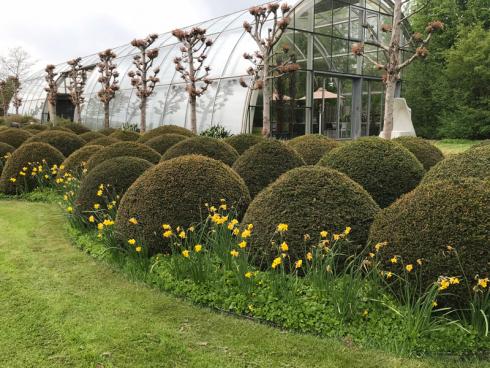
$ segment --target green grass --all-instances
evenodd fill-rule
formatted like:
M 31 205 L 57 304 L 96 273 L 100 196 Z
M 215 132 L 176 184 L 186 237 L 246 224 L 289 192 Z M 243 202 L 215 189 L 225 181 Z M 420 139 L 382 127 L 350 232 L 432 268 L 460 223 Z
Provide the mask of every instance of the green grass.
M 463 152 L 470 148 L 474 145 L 480 142 L 480 141 L 460 139 L 443 139 L 434 143 L 444 154 L 446 156 Z
M 12 201 L 0 201 L 0 227 L 3 231 L 0 241 L 0 367 L 181 367 L 440 367 L 490 367 L 482 362 L 467 363 L 445 360 L 432 360 L 402 359 L 380 352 L 363 350 L 342 342 L 285 332 L 249 321 L 223 315 L 196 307 L 141 284 L 130 282 L 121 274 L 104 263 L 98 262 L 73 247 L 65 234 L 65 223 L 60 210 L 53 204 Z

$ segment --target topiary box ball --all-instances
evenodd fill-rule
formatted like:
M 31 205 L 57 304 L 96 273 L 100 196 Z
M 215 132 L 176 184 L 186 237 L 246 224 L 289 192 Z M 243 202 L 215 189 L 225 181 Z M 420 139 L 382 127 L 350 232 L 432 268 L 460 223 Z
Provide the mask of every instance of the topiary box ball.
M 136 141 L 141 137 L 139 133 L 131 131 L 115 130 L 117 131 L 115 131 L 109 135 L 109 137 L 122 141 Z
M 74 133 L 57 130 L 46 130 L 28 139 L 25 143 L 36 142 L 41 142 L 49 144 L 56 148 L 66 157 L 67 157 L 80 148 L 85 145 L 86 142 L 79 136 Z
M 33 136 L 33 133 L 23 129 L 9 128 L 0 131 L 0 142 L 6 143 L 16 148 L 17 148 L 21 145 L 27 140 Z
M 229 144 L 236 149 L 240 156 L 248 149 L 256 144 L 263 142 L 265 138 L 259 135 L 251 134 L 239 134 L 229 137 L 225 138 L 224 141 Z
M 81 148 L 72 153 L 69 157 L 64 160 L 58 173 L 58 177 L 62 177 L 65 173 L 69 172 L 76 177 L 80 177 L 87 164 L 88 160 L 97 152 L 104 148 L 103 146 L 92 145 L 88 145 Z
M 87 143 L 96 139 L 100 138 L 104 138 L 107 137 L 103 134 L 98 132 L 91 131 L 89 132 L 83 133 L 79 135 L 82 139 L 84 139 Z
M 72 131 L 73 132 L 78 135 L 92 131 L 89 128 L 79 123 L 72 122 L 65 125 L 64 127 Z
M 108 146 L 112 144 L 120 142 L 120 141 L 114 138 L 108 137 L 109 136 L 105 136 L 103 137 L 94 139 L 94 140 L 88 142 L 86 145 L 95 145 Z
M 266 140 L 253 146 L 242 154 L 233 165 L 233 169 L 243 178 L 249 189 L 252 199 L 262 190 L 284 173 L 294 168 L 305 165 L 304 161 L 296 151 L 280 141 L 272 140 Z
M 147 132 L 140 137 L 138 141 L 141 143 L 143 143 L 151 139 L 163 134 L 176 134 L 191 137 L 195 136 L 191 131 L 185 128 L 179 126 L 173 125 L 163 125 L 165 126 L 160 126 Z
M 370 226 L 375 215 L 379 210 L 378 206 L 367 192 L 358 184 L 340 172 L 329 168 L 314 166 L 294 168 L 283 175 L 257 195 L 248 208 L 243 220 L 243 224 L 253 224 L 253 229 L 250 241 L 252 254 L 258 265 L 264 268 L 270 267 L 270 262 L 279 254 L 270 241 L 274 239 L 277 247 L 282 240 L 286 241 L 289 247 L 288 253 L 292 262 L 303 258 L 313 245 L 318 245 L 321 231 L 335 232 L 339 233 L 344 231 L 346 227 L 351 227 L 350 241 L 355 245 L 349 249 L 354 253 L 365 246 Z M 287 224 L 289 229 L 282 239 L 278 238 L 276 231 L 278 224 Z M 305 236 L 309 236 L 310 240 L 305 240 Z
M 326 153 L 335 148 L 340 146 L 340 143 L 323 135 L 317 134 L 309 134 L 297 137 L 287 142 L 288 146 L 296 150 L 304 160 L 307 165 L 315 165 Z
M 162 134 L 148 140 L 143 143 L 154 149 L 162 155 L 171 147 L 180 142 L 189 138 L 186 136 L 175 134 Z
M 440 181 L 420 186 L 377 214 L 370 231 L 369 241 L 375 253 L 375 244 L 387 242 L 378 252 L 382 269 L 400 275 L 406 265 L 413 265 L 413 274 L 418 276 L 408 277 L 414 284 L 420 280 L 423 292 L 441 276 L 459 278 L 461 284 L 453 284 L 445 291 L 453 295 L 438 298 L 438 302 L 443 301 L 450 306 L 459 307 L 468 305 L 476 276 L 484 278 L 489 276 L 490 246 L 490 182 L 477 179 L 465 179 L 458 181 Z M 404 292 L 400 285 L 395 285 L 398 293 Z M 394 257 L 398 258 L 396 264 L 389 261 Z M 468 285 L 462 275 L 466 275 Z
M 399 137 L 393 140 L 393 141 L 401 144 L 402 145 L 415 155 L 415 156 L 422 164 L 427 171 L 436 164 L 444 159 L 442 151 L 430 142 L 422 138 L 416 137 L 410 137 Z
M 186 228 L 207 218 L 208 212 L 205 204 L 220 204 L 221 198 L 225 200 L 229 207 L 235 207 L 240 218 L 250 202 L 250 195 L 244 182 L 231 168 L 220 161 L 198 155 L 187 155 L 162 162 L 147 171 L 133 183 L 122 198 L 117 214 L 116 225 L 116 231 L 120 234 L 122 243 L 127 244 L 127 239 L 135 239 L 148 248 L 149 254 L 169 251 L 169 243 L 162 235 L 162 224 L 169 224 L 175 229 L 178 225 Z M 137 219 L 138 225 L 130 222 L 132 218 Z
M 12 146 L 2 142 L 0 142 L 0 175 L 2 171 L 6 161 L 15 150 L 16 149 Z
M 388 206 L 403 194 L 413 190 L 419 183 L 425 172 L 423 166 L 412 153 L 401 145 L 392 141 L 371 137 L 365 137 L 342 145 L 330 151 L 319 161 L 318 165 L 331 167 L 344 173 L 365 188 L 377 203 L 383 208 Z
M 108 127 L 110 128 L 103 128 L 97 131 L 97 132 L 102 134 L 106 136 L 110 135 L 111 134 L 115 131 L 117 130 L 114 128 Z

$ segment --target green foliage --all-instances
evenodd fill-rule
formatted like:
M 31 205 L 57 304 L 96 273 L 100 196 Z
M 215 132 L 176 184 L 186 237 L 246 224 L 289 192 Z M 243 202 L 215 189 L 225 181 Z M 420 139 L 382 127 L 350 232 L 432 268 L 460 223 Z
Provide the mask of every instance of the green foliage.
M 69 172 L 76 177 L 80 177 L 84 168 L 89 160 L 93 155 L 105 147 L 101 146 L 95 145 L 87 145 L 75 151 L 64 160 L 62 164 L 63 168 L 59 170 L 58 176 L 61 177 L 65 172 Z
M 62 131 L 67 133 L 71 133 L 73 134 L 75 133 L 71 130 L 65 127 L 60 125 L 55 125 L 57 126 L 50 126 L 48 129 L 52 131 Z
M 430 142 L 424 139 L 417 137 L 399 137 L 393 140 L 401 144 L 411 152 L 423 165 L 425 170 L 429 170 L 433 166 L 445 158 L 442 151 Z
M 116 130 L 108 136 L 108 137 L 116 139 L 122 141 L 137 141 L 141 136 L 139 133 L 127 130 Z
M 160 126 L 147 132 L 140 137 L 139 140 L 140 143 L 143 143 L 157 136 L 164 134 L 176 134 L 191 137 L 195 135 L 189 130 L 185 128 L 179 126 L 173 125 L 163 125 L 165 126 Z
M 15 148 L 12 146 L 2 142 L 0 142 L 0 175 L 2 171 L 6 161 L 7 160 L 11 153 L 15 151 Z
M 234 148 L 222 140 L 219 140 L 215 138 L 199 136 L 191 137 L 176 144 L 169 148 L 162 156 L 162 161 L 167 160 L 185 155 L 203 155 L 221 161 L 230 166 L 235 162 L 239 155 Z
M 104 128 L 97 131 L 98 132 L 104 135 L 108 136 L 113 133 L 113 132 L 117 130 L 114 128 L 108 127 L 110 128 Z
M 87 132 L 80 134 L 80 137 L 86 141 L 87 143 L 96 139 L 106 137 L 105 135 L 99 132 L 92 131 L 88 131 L 90 132 Z
M 25 143 L 36 142 L 41 142 L 49 144 L 56 148 L 66 157 L 67 157 L 75 151 L 84 146 L 86 142 L 84 140 L 74 133 L 70 133 L 62 131 L 52 130 L 48 130 L 39 133 L 32 137 L 28 139 Z
M 171 147 L 176 144 L 188 138 L 189 137 L 177 134 L 173 134 L 169 133 L 170 134 L 162 134 L 150 139 L 143 142 L 150 147 L 154 149 L 162 155 Z
M 484 140 L 472 146 L 471 148 L 477 148 L 485 146 L 490 145 L 490 139 L 486 139 L 488 140 Z
M 410 151 L 397 143 L 378 138 L 370 137 L 357 140 L 343 145 L 329 152 L 320 160 L 319 165 L 332 167 L 344 173 L 364 187 L 381 207 L 386 207 L 403 194 L 410 191 L 416 187 L 424 175 L 425 171 L 422 165 Z
M 244 152 L 233 165 L 233 169 L 243 178 L 249 189 L 251 197 L 254 198 L 259 192 L 277 179 L 282 174 L 294 168 L 304 165 L 305 163 L 299 154 L 293 149 L 289 147 L 284 143 L 278 140 L 266 140 L 257 144 Z
M 0 142 L 6 143 L 16 148 L 17 148 L 28 139 L 34 135 L 26 130 L 14 128 L 8 128 L 10 129 L 0 130 Z
M 237 134 L 239 135 L 234 135 L 227 138 L 226 137 L 224 141 L 229 144 L 236 149 L 240 156 L 248 149 L 256 144 L 264 141 L 265 140 L 263 136 L 255 134 Z
M 38 122 L 39 124 L 39 120 L 31 116 L 27 115 L 6 115 L 8 116 L 4 116 L 0 117 L 0 121 L 2 121 L 6 126 L 10 126 L 13 123 L 17 123 L 23 126 L 33 122 L 37 124 Z
M 104 136 L 106 137 L 100 137 L 88 142 L 87 145 L 96 145 L 107 146 L 120 142 L 119 140 L 108 136 Z
M 65 123 L 64 127 L 79 135 L 84 133 L 91 132 L 91 130 L 80 123 L 70 122 L 66 124 Z
M 174 227 L 181 226 L 187 227 L 200 221 L 208 214 L 204 204 L 220 203 L 220 199 L 225 199 L 228 204 L 237 206 L 239 215 L 243 214 L 250 201 L 250 196 L 243 180 L 228 166 L 219 161 L 202 156 L 192 155 L 187 155 L 163 162 L 144 173 L 128 190 L 122 199 L 118 210 L 116 222 L 116 230 L 121 236 L 123 243 L 130 239 L 136 239 L 149 247 L 149 253 L 153 254 L 169 250 L 169 244 L 162 236 L 162 224 L 169 224 Z M 132 218 L 138 219 L 137 226 L 128 221 Z
M 37 123 L 35 123 L 33 124 L 29 124 L 23 127 L 23 129 L 27 130 L 34 134 L 36 134 L 41 131 L 48 129 L 48 127 L 49 126 Z
M 340 143 L 323 135 L 317 134 L 308 134 L 301 136 L 297 137 L 287 142 L 288 145 L 297 151 L 304 160 L 307 165 L 315 165 L 326 153 L 340 145 Z
M 200 135 L 215 138 L 221 138 L 221 139 L 229 137 L 231 134 L 226 128 L 218 124 L 218 125 L 211 126 L 211 127 L 201 132 Z
M 129 156 L 141 158 L 155 164 L 159 162 L 161 157 L 159 153 L 153 149 L 143 144 L 135 142 L 119 142 L 108 146 L 94 154 L 87 163 L 87 168 L 89 171 L 106 160 L 122 156 Z

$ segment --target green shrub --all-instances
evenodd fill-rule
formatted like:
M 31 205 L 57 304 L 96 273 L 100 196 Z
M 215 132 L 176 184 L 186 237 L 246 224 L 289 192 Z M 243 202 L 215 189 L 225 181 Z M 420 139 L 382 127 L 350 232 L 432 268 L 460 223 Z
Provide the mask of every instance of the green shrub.
M 5 125 L 9 126 L 13 123 L 17 123 L 23 125 L 24 125 L 28 124 L 32 122 L 39 123 L 39 120 L 31 116 L 25 115 L 10 115 L 6 116 L 2 116 L 1 118 L 4 122 Z
M 375 215 L 379 210 L 378 206 L 367 192 L 358 184 L 344 174 L 332 169 L 318 166 L 307 166 L 293 169 L 282 175 L 273 183 L 257 195 L 248 208 L 242 223 L 254 225 L 251 238 L 252 250 L 259 263 L 263 259 L 268 267 L 270 262 L 277 254 L 272 251 L 271 241 L 279 223 L 287 224 L 289 228 L 285 235 L 285 239 L 289 246 L 289 253 L 293 260 L 304 258 L 306 249 L 317 243 L 320 236 L 320 231 L 335 231 L 341 234 L 347 226 L 352 228 L 350 238 L 357 247 L 364 247 L 368 236 L 369 228 Z M 312 244 L 305 244 L 304 235 L 310 235 Z
M 490 145 L 490 139 L 485 139 L 487 140 L 484 140 L 472 146 L 471 148 L 477 148 L 485 146 Z
M 63 126 L 58 125 L 56 126 L 51 126 L 47 129 L 54 131 L 61 131 L 69 133 L 74 133 L 73 131 Z
M 15 148 L 12 146 L 8 144 L 1 142 L 0 143 L 0 175 L 2 171 L 6 161 L 10 154 L 15 151 Z
M 94 204 L 96 203 L 103 206 L 116 199 L 116 196 L 122 196 L 126 191 L 140 175 L 148 169 L 153 166 L 153 164 L 141 158 L 126 156 L 122 156 L 106 160 L 98 165 L 85 176 L 82 180 L 76 201 L 79 211 L 85 214 L 94 210 Z M 98 195 L 100 184 L 104 185 L 101 196 Z
M 243 178 L 250 192 L 251 197 L 254 198 L 262 189 L 266 187 L 284 173 L 294 168 L 305 165 L 304 161 L 297 152 L 279 140 L 266 140 L 253 146 L 242 154 L 233 165 L 233 169 Z
M 480 147 L 471 149 L 456 155 L 451 156 L 440 162 L 430 169 L 424 177 L 422 181 L 423 184 L 440 180 L 467 178 L 471 177 L 484 179 L 490 177 L 490 145 Z
M 143 242 L 149 249 L 150 254 L 169 251 L 168 244 L 162 236 L 162 224 L 169 224 L 174 227 L 181 226 L 187 227 L 200 221 L 209 216 L 204 203 L 219 204 L 221 199 L 225 199 L 229 206 L 236 206 L 239 217 L 243 213 L 250 201 L 250 196 L 244 182 L 230 167 L 219 161 L 204 156 L 194 155 L 188 155 L 163 162 L 144 173 L 128 190 L 122 199 L 118 210 L 116 222 L 116 230 L 121 236 L 124 243 L 129 239 L 133 238 Z M 130 217 L 137 219 L 139 225 L 134 225 L 129 222 Z
M 258 143 L 262 142 L 266 139 L 260 135 L 252 134 L 238 134 L 240 135 L 235 135 L 224 139 L 225 142 L 229 144 L 236 149 L 240 156 L 248 149 Z
M 206 156 L 223 162 L 230 166 L 232 165 L 239 156 L 235 149 L 228 144 L 221 140 L 209 137 L 195 136 L 177 143 L 167 150 L 162 156 L 162 160 L 167 160 L 181 156 L 193 154 Z
M 14 147 L 14 148 L 18 148 L 20 145 L 33 136 L 34 135 L 26 130 L 15 128 L 11 128 L 0 131 L 0 142 L 6 143 Z
M 154 149 L 162 155 L 171 147 L 176 144 L 188 138 L 189 137 L 181 135 L 175 134 L 163 134 L 146 141 L 145 144 Z
M 421 281 L 424 288 L 437 280 L 439 276 L 456 276 L 462 279 L 463 272 L 472 285 L 474 276 L 485 277 L 489 276 L 490 245 L 490 183 L 476 179 L 466 179 L 459 181 L 441 181 L 419 186 L 413 191 L 405 195 L 389 207 L 383 210 L 377 215 L 371 228 L 369 239 L 372 245 L 387 241 L 387 245 L 381 248 L 380 253 L 384 268 L 399 275 L 405 265 L 412 264 L 420 274 Z M 464 281 L 459 285 L 452 285 L 448 291 L 459 296 L 458 303 L 468 302 L 468 292 Z M 394 256 L 398 256 L 401 260 L 395 264 L 389 261 Z M 418 265 L 417 260 L 421 260 L 422 266 Z
M 33 124 L 29 124 L 23 127 L 23 129 L 27 130 L 34 134 L 39 133 L 37 132 L 43 131 L 48 129 L 48 126 L 46 125 L 35 123 Z
M 84 133 L 83 133 L 79 135 L 82 139 L 84 139 L 87 143 L 96 139 L 100 138 L 104 138 L 107 137 L 103 134 L 98 132 L 92 131 Z
M 226 128 L 220 125 L 214 125 L 201 132 L 200 135 L 215 138 L 222 139 L 230 136 L 231 134 Z
M 87 163 L 87 167 L 89 171 L 106 160 L 122 156 L 129 156 L 141 158 L 155 164 L 159 162 L 161 156 L 157 151 L 143 144 L 135 142 L 119 142 L 108 146 L 94 154 Z
M 4 125 L 0 125 L 0 131 L 6 130 L 9 129 L 8 127 Z
M 51 130 L 47 130 L 40 133 L 28 139 L 25 143 L 36 142 L 42 142 L 47 143 L 58 149 L 66 158 L 72 153 L 80 148 L 85 145 L 86 142 L 84 140 L 74 133 L 70 133 L 62 131 Z
M 291 148 L 295 149 L 304 160 L 307 165 L 315 165 L 326 153 L 342 144 L 332 139 L 330 139 L 323 135 L 317 134 L 308 134 L 301 136 L 297 137 L 287 142 L 287 143 Z
M 71 130 L 74 133 L 79 135 L 85 133 L 92 131 L 87 127 L 79 123 L 71 122 L 66 124 L 65 123 L 64 127 Z
M 110 128 L 103 128 L 97 131 L 99 133 L 104 134 L 102 135 L 108 136 L 117 130 L 114 128 L 108 127 Z
M 120 142 L 120 141 L 114 138 L 109 137 L 107 136 L 103 136 L 105 137 L 97 138 L 87 143 L 87 145 L 96 145 L 107 146 Z
M 417 159 L 421 162 L 425 169 L 425 170 L 429 170 L 433 166 L 444 159 L 444 156 L 441 150 L 427 140 L 417 137 L 410 137 L 399 137 L 393 140 L 401 144 L 412 153 L 414 154 Z
M 174 125 L 164 125 L 151 130 L 142 135 L 139 139 L 139 143 L 143 143 L 159 135 L 166 134 L 176 134 L 191 137 L 195 135 L 189 130 L 185 128 Z
M 99 151 L 104 148 L 103 146 L 91 145 L 87 145 L 75 151 L 68 157 L 64 160 L 62 164 L 63 168 L 59 170 L 58 176 L 62 176 L 65 172 L 69 172 L 78 177 L 81 176 L 84 167 L 92 156 Z
M 317 163 L 322 166 L 329 166 L 343 172 L 364 187 L 381 207 L 386 207 L 403 194 L 410 191 L 416 187 L 422 178 L 425 172 L 422 165 L 411 152 L 399 144 L 379 138 L 370 137 L 356 140 L 343 145 L 329 152 Z
M 43 163 L 44 170 L 48 171 L 52 165 L 60 165 L 65 159 L 62 153 L 51 145 L 40 142 L 24 143 L 21 147 L 15 150 L 10 158 L 6 163 L 0 179 L 0 192 L 7 194 L 16 194 L 22 191 L 30 191 L 38 186 L 38 180 L 31 175 L 29 163 L 41 162 L 46 159 L 46 163 Z M 19 173 L 24 172 L 24 177 Z M 28 170 L 23 170 L 25 166 Z
M 109 137 L 117 139 L 121 141 L 136 141 L 141 137 L 139 133 L 131 131 L 125 130 L 117 130 L 115 131 L 109 135 Z

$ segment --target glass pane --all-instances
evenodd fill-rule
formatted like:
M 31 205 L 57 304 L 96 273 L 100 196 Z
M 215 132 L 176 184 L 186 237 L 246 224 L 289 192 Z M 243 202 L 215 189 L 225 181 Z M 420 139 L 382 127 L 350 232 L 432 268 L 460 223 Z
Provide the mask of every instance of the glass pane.
M 315 0 L 315 7 L 314 11 L 315 15 L 315 21 L 314 32 L 323 34 L 331 35 L 333 27 L 332 24 L 332 14 L 333 0 Z
M 349 6 L 346 4 L 339 1 L 334 1 L 333 18 L 333 35 L 337 37 L 344 38 L 348 38 L 349 34 Z
M 224 79 L 220 82 L 218 93 L 216 94 L 212 124 L 215 125 L 219 124 L 227 129 L 233 134 L 238 134 L 244 131 L 242 128 L 242 118 L 244 114 L 246 106 L 246 97 L 248 92 L 248 88 L 243 88 L 239 83 L 238 78 L 234 78 L 230 79 Z
M 111 116 L 110 120 L 113 127 L 118 127 L 125 123 L 126 119 L 126 114 L 129 100 L 132 90 L 127 89 L 125 90 L 121 90 L 116 93 L 115 98 L 111 102 L 110 110 Z
M 166 86 L 157 86 L 149 100 L 148 104 L 146 124 L 147 124 L 147 130 L 153 129 L 159 126 L 161 122 L 163 116 L 166 97 L 169 86 L 165 85 Z
M 164 125 L 169 124 L 175 124 L 181 126 L 185 126 L 186 121 L 187 103 L 187 93 L 183 84 L 177 84 L 171 86 L 168 92 L 168 96 L 165 105 L 165 112 L 163 121 Z

